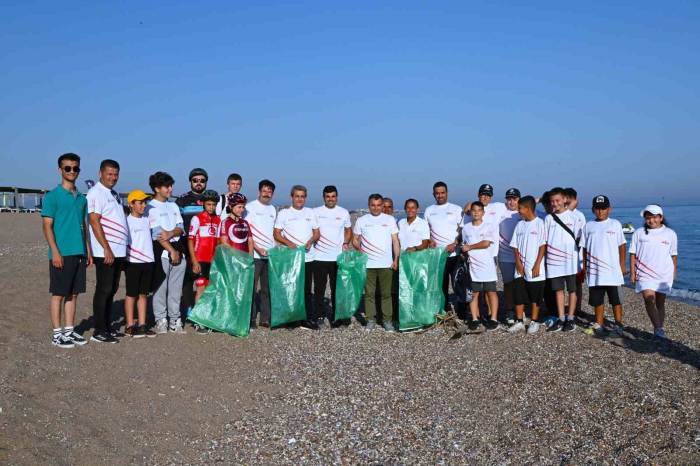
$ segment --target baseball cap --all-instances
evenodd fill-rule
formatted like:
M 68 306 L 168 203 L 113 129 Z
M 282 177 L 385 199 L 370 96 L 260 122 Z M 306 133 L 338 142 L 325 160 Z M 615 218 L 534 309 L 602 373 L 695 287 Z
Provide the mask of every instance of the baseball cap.
M 134 201 L 142 201 L 147 199 L 151 197 L 151 196 L 145 193 L 144 191 L 140 190 L 132 190 L 128 195 L 127 200 L 128 204 Z
M 234 193 L 229 195 L 228 195 L 227 199 L 229 207 L 230 206 L 234 206 L 240 204 L 244 204 L 244 206 L 247 202 L 247 199 L 245 195 L 241 193 Z
M 608 197 L 604 195 L 598 195 L 593 198 L 592 203 L 592 208 L 606 209 L 610 207 L 610 202 Z
M 478 194 L 481 195 L 493 196 L 493 187 L 489 184 L 482 184 L 479 189 Z
M 640 217 L 644 217 L 645 212 L 648 212 L 653 215 L 663 215 L 663 211 L 661 207 L 659 205 L 653 204 L 649 204 L 651 205 L 647 205 L 640 213 Z
M 195 168 L 190 171 L 188 180 L 192 180 L 193 177 L 198 176 L 204 176 L 204 178 L 208 180 L 208 176 L 207 171 L 201 168 Z
M 508 198 L 519 198 L 522 196 L 521 195 L 520 191 L 516 188 L 511 188 L 506 191 L 505 196 L 506 200 Z

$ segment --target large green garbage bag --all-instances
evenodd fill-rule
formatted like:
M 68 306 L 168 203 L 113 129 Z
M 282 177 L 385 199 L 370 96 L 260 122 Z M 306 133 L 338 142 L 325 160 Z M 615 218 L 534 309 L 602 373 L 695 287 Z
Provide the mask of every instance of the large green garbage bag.
M 303 247 L 293 249 L 286 247 L 279 246 L 268 250 L 268 272 L 271 306 L 271 326 L 275 327 L 306 319 L 305 299 L 304 295 L 305 277 L 305 251 Z
M 435 324 L 437 314 L 444 310 L 444 297 L 442 291 L 442 282 L 444 269 L 446 262 L 447 254 L 444 248 L 431 248 L 411 253 L 402 252 L 399 263 L 400 274 L 399 279 L 399 330 L 408 330 Z
M 335 296 L 335 320 L 350 319 L 356 312 L 360 304 L 363 295 L 366 278 L 366 266 L 368 258 L 367 255 L 358 251 L 348 250 L 341 253 L 337 258 L 337 265 L 338 265 Z
M 209 284 L 188 317 L 192 321 L 205 327 L 237 336 L 243 337 L 249 335 L 251 306 L 253 295 L 254 265 L 253 256 L 226 246 L 221 246 L 217 248 L 211 267 Z

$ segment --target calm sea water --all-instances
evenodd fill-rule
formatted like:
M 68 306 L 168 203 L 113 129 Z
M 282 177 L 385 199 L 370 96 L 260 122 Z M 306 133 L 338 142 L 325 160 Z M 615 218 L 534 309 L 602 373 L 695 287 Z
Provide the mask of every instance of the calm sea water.
M 678 239 L 678 268 L 677 277 L 673 285 L 672 296 L 700 306 L 700 206 L 662 206 L 669 226 L 676 232 Z M 614 207 L 611 216 L 624 224 L 631 223 L 636 228 L 643 226 L 643 220 L 640 216 L 640 212 L 645 206 L 637 207 Z M 586 216 L 587 220 L 593 220 L 592 211 L 579 207 Z M 629 244 L 632 235 L 626 235 Z

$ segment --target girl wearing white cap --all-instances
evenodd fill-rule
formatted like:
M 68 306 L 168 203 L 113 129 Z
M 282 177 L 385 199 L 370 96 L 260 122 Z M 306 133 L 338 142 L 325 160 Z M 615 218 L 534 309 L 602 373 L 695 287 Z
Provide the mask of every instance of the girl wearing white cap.
M 636 284 L 636 293 L 642 293 L 647 313 L 654 327 L 654 335 L 659 338 L 665 338 L 664 323 L 666 294 L 670 292 L 677 269 L 677 237 L 675 232 L 666 226 L 662 208 L 657 205 L 647 205 L 640 215 L 645 219 L 645 225 L 635 231 L 632 237 L 629 252 L 630 252 L 631 282 Z

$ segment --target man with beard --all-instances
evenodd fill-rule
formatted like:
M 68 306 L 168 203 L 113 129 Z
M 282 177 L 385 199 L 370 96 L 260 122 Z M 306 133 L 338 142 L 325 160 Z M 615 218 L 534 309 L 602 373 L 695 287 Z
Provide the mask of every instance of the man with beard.
M 208 177 L 206 170 L 199 168 L 194 168 L 189 172 L 190 191 L 177 198 L 175 202 L 180 209 L 184 224 L 184 231 L 188 233 L 192 218 L 204 211 L 203 194 L 207 187 Z M 181 302 L 181 306 L 188 311 L 194 306 L 195 299 L 194 286 L 194 282 L 196 274 L 192 271 L 192 258 L 186 253 L 186 271 L 183 283 L 183 288 Z M 182 235 L 181 240 L 183 243 L 184 251 L 188 251 L 187 242 L 187 235 Z

